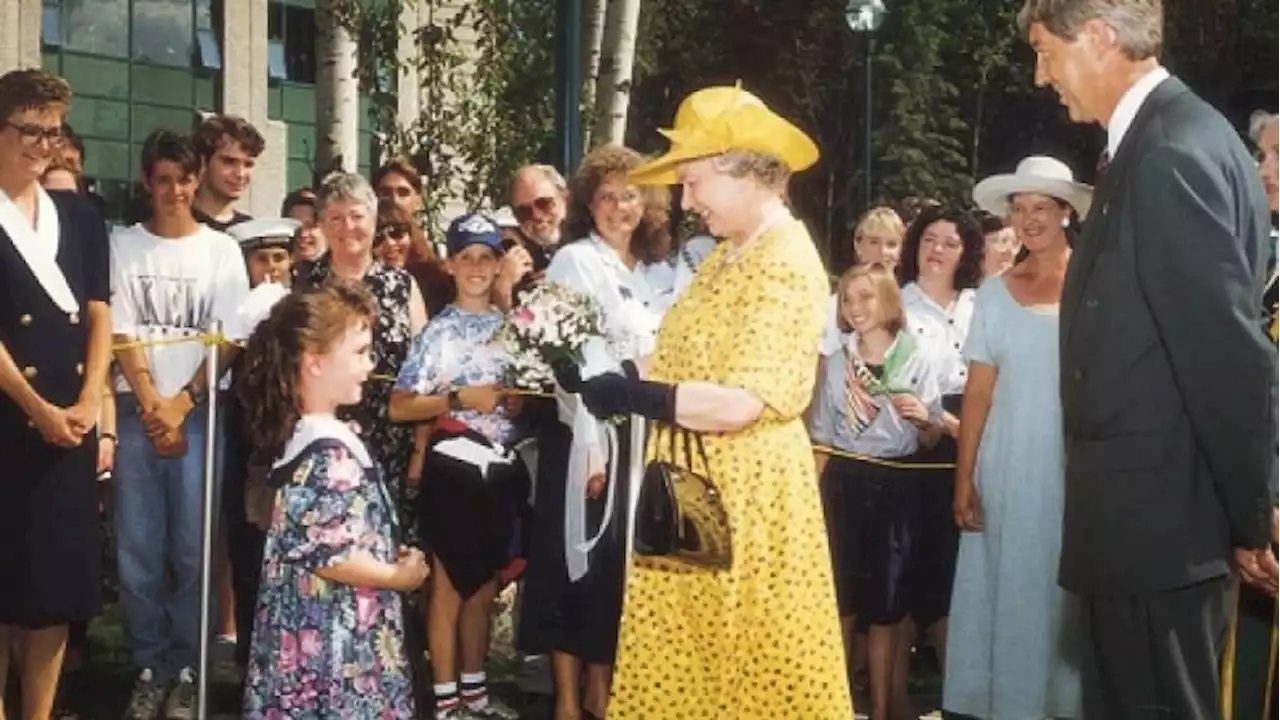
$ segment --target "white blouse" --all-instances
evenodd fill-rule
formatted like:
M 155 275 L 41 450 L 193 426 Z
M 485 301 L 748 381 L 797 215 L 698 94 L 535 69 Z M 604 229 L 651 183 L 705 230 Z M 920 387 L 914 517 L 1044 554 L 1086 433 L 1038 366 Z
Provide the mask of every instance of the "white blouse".
M 967 366 L 961 352 L 968 335 L 973 315 L 976 293 L 971 289 L 961 290 L 952 304 L 945 308 L 941 307 L 914 282 L 903 287 L 901 293 L 903 305 L 910 330 L 928 343 L 943 363 L 940 387 L 943 395 L 957 395 L 963 393 L 967 374 Z
M 584 348 L 585 363 L 580 372 L 585 379 L 620 370 L 622 361 L 631 360 L 641 367 L 654 350 L 658 328 L 667 305 L 648 279 L 644 263 L 629 269 L 609 245 L 595 234 L 559 248 L 546 272 L 546 280 L 563 284 L 596 299 L 603 311 L 606 338 L 592 338 Z M 624 468 L 632 475 L 631 497 L 626 498 L 629 519 L 636 502 L 645 444 L 643 423 L 633 418 L 629 458 L 618 458 L 617 426 L 603 423 L 589 413 L 578 397 L 557 389 L 559 419 L 573 430 L 566 477 L 565 512 L 565 541 L 566 565 L 571 581 L 580 578 L 587 571 L 590 551 L 609 528 L 609 522 L 602 522 L 594 537 L 587 537 L 586 486 L 590 476 L 610 471 L 615 477 L 606 484 L 605 518 L 614 517 L 616 477 Z M 623 529 L 630 543 L 630 527 Z

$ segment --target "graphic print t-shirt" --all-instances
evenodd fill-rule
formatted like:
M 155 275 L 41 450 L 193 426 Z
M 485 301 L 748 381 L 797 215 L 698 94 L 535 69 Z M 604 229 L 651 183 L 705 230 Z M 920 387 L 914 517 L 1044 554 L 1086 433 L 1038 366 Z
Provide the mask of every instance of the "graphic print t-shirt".
M 238 318 L 238 311 L 249 292 L 247 273 L 238 244 L 228 235 L 203 227 L 192 235 L 182 238 L 157 237 L 140 224 L 117 231 L 111 238 L 112 289 L 111 308 L 114 333 L 143 341 L 171 341 L 202 334 L 214 318 L 222 323 L 224 335 L 241 340 L 247 335 Z M 150 346 L 145 351 L 157 390 L 163 397 L 175 394 L 189 381 L 205 356 L 205 347 L 200 341 Z M 123 377 L 116 380 L 117 391 L 131 392 Z

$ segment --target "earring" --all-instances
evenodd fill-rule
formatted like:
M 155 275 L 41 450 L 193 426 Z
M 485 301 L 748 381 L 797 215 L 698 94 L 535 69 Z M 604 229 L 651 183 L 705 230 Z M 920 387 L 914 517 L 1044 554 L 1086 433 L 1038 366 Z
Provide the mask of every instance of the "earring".
M 1061 222 L 1062 228 L 1069 228 L 1071 223 L 1070 218 L 1064 217 Z

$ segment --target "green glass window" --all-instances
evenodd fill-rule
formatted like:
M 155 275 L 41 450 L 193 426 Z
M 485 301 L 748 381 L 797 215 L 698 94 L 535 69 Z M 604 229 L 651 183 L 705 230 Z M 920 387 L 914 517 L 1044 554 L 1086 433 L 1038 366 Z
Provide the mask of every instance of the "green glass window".
M 194 51 L 193 4 L 188 0 L 132 0 L 132 56 L 135 60 L 146 63 L 174 67 L 188 67 L 192 65 Z
M 129 56 L 129 0 L 66 0 L 63 9 L 65 48 L 89 54 L 125 58 Z

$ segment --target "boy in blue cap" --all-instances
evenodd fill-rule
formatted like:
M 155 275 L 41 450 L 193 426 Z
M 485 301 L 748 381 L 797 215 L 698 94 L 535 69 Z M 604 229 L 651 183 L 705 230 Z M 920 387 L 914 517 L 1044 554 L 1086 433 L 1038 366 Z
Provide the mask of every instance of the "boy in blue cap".
M 518 408 L 510 402 L 502 385 L 509 361 L 504 350 L 492 340 L 505 318 L 490 302 L 502 255 L 501 234 L 495 222 L 482 214 L 467 214 L 453 220 L 446 234 L 448 254 L 446 265 L 455 285 L 454 301 L 437 314 L 414 340 L 391 395 L 389 418 L 395 422 L 435 422 L 426 454 L 418 515 L 433 567 L 428 639 L 431 657 L 437 720 L 468 718 L 516 718 L 515 712 L 487 694 L 484 661 L 487 654 L 490 610 L 499 587 L 499 576 L 509 559 L 519 495 L 528 485 L 527 470 L 511 450 L 518 436 L 513 417 Z

